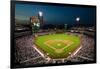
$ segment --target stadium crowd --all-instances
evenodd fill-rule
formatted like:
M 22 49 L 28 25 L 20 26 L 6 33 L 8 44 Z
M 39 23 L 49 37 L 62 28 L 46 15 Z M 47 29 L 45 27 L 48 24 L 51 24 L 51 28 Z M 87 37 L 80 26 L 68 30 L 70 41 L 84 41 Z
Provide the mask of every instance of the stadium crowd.
M 29 36 L 19 37 L 21 38 L 16 38 L 15 41 L 16 45 L 15 43 L 16 47 L 15 45 L 15 63 L 25 64 L 26 63 L 28 65 L 30 65 L 30 63 L 35 64 L 41 62 L 39 61 L 43 61 L 44 58 L 42 57 L 41 56 L 32 46 L 33 46 L 33 43 L 34 39 L 33 41 L 34 37 L 31 35 L 27 35 Z M 37 58 L 38 57 L 40 58 Z
M 42 64 L 46 64 L 46 59 L 41 56 L 32 46 L 34 46 L 34 39 L 33 35 L 26 35 L 28 36 L 19 37 L 15 39 L 15 60 L 16 58 L 15 63 L 19 63 L 25 65 L 29 65 Z M 82 47 L 77 54 L 72 57 L 68 58 L 70 59 L 66 59 L 63 61 L 58 60 L 56 61 L 51 60 L 47 63 L 67 63 L 68 61 L 75 62 L 91 61 L 95 60 L 94 59 L 94 55 L 95 57 L 94 52 L 94 45 L 95 47 L 94 43 L 95 45 L 94 38 L 92 37 L 90 37 L 86 35 L 83 35 L 81 41 L 82 42 L 81 45 Z M 37 33 L 40 35 L 45 35 L 51 33 L 49 32 L 45 33 Z M 79 35 L 81 34 L 77 34 L 77 33 L 74 35 Z
M 83 35 L 81 41 L 82 41 L 81 44 L 82 47 L 78 53 L 74 56 L 69 58 L 69 60 L 73 62 L 76 61 L 78 62 L 83 61 L 93 61 L 95 56 L 94 51 L 95 53 L 94 49 L 95 51 L 94 46 L 95 46 L 94 39 L 93 37 L 90 37 L 86 35 Z

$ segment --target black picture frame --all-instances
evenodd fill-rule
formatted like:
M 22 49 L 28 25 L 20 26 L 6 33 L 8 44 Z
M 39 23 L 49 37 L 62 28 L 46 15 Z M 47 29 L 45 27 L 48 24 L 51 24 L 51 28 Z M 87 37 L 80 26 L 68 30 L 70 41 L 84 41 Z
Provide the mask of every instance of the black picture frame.
M 10 29 L 11 31 L 10 32 L 11 36 L 10 37 L 11 51 L 10 56 L 11 54 L 11 60 L 10 58 L 11 62 L 10 61 L 11 66 L 9 67 L 14 68 L 21 68 L 34 67 L 38 67 L 49 66 L 53 66 L 66 65 L 71 65 L 84 64 L 91 64 L 89 63 L 93 64 L 91 63 L 96 63 L 96 30 L 95 33 L 94 39 L 95 37 L 94 41 L 95 39 L 95 47 L 94 52 L 95 58 L 94 56 L 94 61 L 88 62 L 81 62 L 83 63 L 79 62 L 70 62 L 70 61 L 66 63 L 56 64 L 50 64 L 40 65 L 42 64 L 38 65 L 34 65 L 26 66 L 20 65 L 22 66 L 16 66 L 16 64 L 14 62 L 15 58 L 14 57 L 15 53 L 14 55 L 15 45 L 14 38 L 14 34 L 15 30 L 14 32 L 15 26 L 15 4 L 31 4 L 38 5 L 36 4 L 41 5 L 47 5 L 60 6 L 66 6 L 79 7 L 84 7 L 85 8 L 89 7 L 93 8 L 91 7 L 95 8 L 95 12 L 96 11 L 96 6 L 94 5 L 83 5 L 75 4 L 71 4 L 57 3 L 53 3 L 41 2 L 31 1 L 33 2 L 27 1 L 11 1 L 11 14 L 10 12 L 11 16 L 11 22 Z M 96 29 L 96 20 L 95 22 L 95 31 Z M 95 13 L 95 14 L 96 14 L 97 13 Z M 96 19 L 96 16 L 95 17 Z

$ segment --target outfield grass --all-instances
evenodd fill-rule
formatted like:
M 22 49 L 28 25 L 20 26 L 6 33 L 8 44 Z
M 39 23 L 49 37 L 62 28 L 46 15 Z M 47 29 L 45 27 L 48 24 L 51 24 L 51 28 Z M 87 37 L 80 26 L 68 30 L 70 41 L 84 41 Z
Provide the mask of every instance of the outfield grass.
M 38 36 L 35 41 L 35 43 L 37 47 L 37 48 L 41 49 L 46 55 L 48 52 L 48 56 L 54 59 L 63 58 L 67 58 L 70 54 L 71 53 L 72 53 L 79 47 L 80 43 L 80 38 L 79 37 L 74 35 L 60 34 L 50 34 L 48 35 Z

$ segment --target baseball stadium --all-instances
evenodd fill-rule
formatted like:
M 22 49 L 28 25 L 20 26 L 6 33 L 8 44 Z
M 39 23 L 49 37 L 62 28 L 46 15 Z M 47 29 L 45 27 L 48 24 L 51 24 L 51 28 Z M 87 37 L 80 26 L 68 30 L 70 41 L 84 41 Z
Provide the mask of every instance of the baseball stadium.
M 42 65 L 51 64 L 65 64 L 78 62 L 81 63 L 87 62 L 91 62 L 95 61 L 95 31 L 96 33 L 95 26 L 95 9 L 90 7 L 89 9 L 85 8 L 80 9 L 80 8 L 81 7 L 69 9 L 69 7 L 65 9 L 65 7 L 58 7 L 50 6 L 44 7 L 46 6 L 32 5 L 24 4 L 24 8 L 22 4 L 16 4 L 15 9 L 16 13 L 15 14 L 15 29 L 14 36 L 15 44 L 14 59 L 15 67 L 26 66 Z M 32 8 L 36 9 L 38 10 L 32 10 Z M 74 11 L 76 12 L 72 12 L 72 11 Z M 76 11 L 74 10 L 76 9 Z M 48 10 L 45 10 L 46 9 Z
M 37 48 L 39 48 L 45 52 L 46 52 L 46 54 L 52 58 L 56 59 L 61 58 L 66 58 L 67 57 L 73 52 L 80 46 L 80 38 L 78 36 L 63 34 L 50 34 L 48 35 L 40 36 L 36 38 L 36 40 L 35 44 L 37 45 Z

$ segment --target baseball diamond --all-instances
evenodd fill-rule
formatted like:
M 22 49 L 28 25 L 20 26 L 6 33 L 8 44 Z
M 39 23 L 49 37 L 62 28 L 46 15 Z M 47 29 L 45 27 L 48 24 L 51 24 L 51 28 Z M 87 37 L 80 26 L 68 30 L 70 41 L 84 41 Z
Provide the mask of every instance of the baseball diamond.
M 57 59 L 64 58 L 68 57 L 68 56 L 72 54 L 70 53 L 73 53 L 78 47 L 79 49 L 80 44 L 81 40 L 80 42 L 80 37 L 79 36 L 64 34 L 50 34 L 48 35 L 43 35 L 36 37 L 35 43 L 37 47 L 37 48 L 42 50 L 44 54 L 47 54 L 48 52 L 48 56 L 53 59 Z

